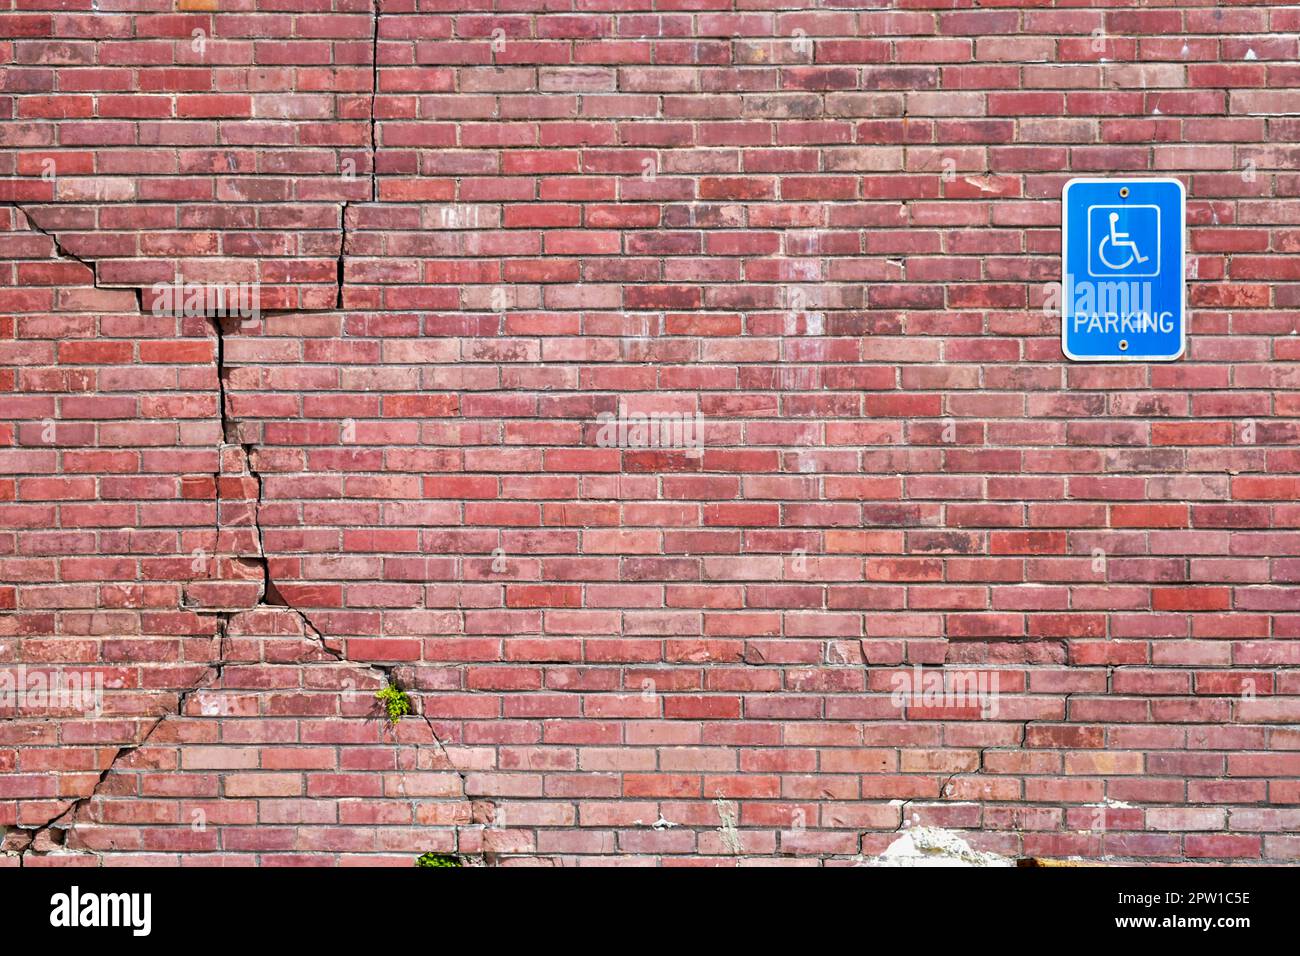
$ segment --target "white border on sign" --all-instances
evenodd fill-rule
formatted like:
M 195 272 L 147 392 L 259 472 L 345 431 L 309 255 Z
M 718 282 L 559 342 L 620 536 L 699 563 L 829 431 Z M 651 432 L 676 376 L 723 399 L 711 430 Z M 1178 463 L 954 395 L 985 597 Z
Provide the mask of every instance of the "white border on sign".
M 1070 352 L 1067 345 L 1067 304 L 1063 299 L 1061 305 L 1061 326 L 1060 335 L 1062 352 L 1068 360 L 1079 362 L 1171 362 L 1181 358 L 1186 352 L 1189 317 L 1186 306 L 1186 188 L 1180 179 L 1166 177 L 1152 178 L 1126 178 L 1080 177 L 1068 180 L 1062 189 L 1061 208 L 1062 212 L 1061 239 L 1062 290 L 1064 291 L 1066 258 L 1068 246 L 1068 196 L 1070 188 L 1076 184 L 1112 184 L 1119 186 L 1131 183 L 1170 183 L 1176 185 L 1179 191 L 1178 221 L 1180 302 L 1181 314 L 1179 347 L 1177 352 L 1171 355 L 1078 356 Z

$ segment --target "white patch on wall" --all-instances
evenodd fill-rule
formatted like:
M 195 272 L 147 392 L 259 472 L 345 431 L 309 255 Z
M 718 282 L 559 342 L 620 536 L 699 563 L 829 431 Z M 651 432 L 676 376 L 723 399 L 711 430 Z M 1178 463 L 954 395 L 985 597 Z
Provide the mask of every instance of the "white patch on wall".
M 907 829 L 880 856 L 865 862 L 865 866 L 882 867 L 1010 867 L 1014 865 L 1012 860 L 997 854 L 977 851 L 956 833 L 940 828 L 920 826 Z

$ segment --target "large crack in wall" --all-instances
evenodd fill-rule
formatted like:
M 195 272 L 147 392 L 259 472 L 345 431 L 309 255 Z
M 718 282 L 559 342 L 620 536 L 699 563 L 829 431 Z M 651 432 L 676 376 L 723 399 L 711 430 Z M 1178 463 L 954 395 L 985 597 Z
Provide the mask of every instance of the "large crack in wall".
M 226 329 L 218 316 L 208 316 L 214 339 L 214 360 L 222 440 L 218 450 L 219 469 L 214 475 L 214 553 L 209 559 L 209 581 L 220 580 L 222 566 L 247 566 L 260 571 L 259 593 L 254 605 L 235 608 L 188 607 L 197 614 L 215 619 L 213 660 L 197 681 L 179 692 L 175 706 L 157 715 L 135 743 L 117 748 L 88 792 L 70 800 L 55 815 L 35 827 L 19 827 L 6 836 L 6 851 L 16 853 L 22 866 L 30 856 L 69 851 L 68 834 L 75 828 L 80 811 L 95 797 L 120 763 L 142 748 L 169 717 L 184 715 L 191 697 L 201 690 L 219 688 L 229 657 L 227 645 L 231 622 L 237 615 L 265 610 L 284 610 L 292 613 L 318 652 L 331 662 L 366 671 L 383 685 L 402 685 L 397 668 L 350 660 L 332 645 L 304 612 L 288 603 L 272 578 L 259 516 L 263 493 L 263 478 L 256 466 L 257 448 L 242 439 L 238 421 L 233 417 L 227 389 L 228 371 L 225 358 Z M 143 290 L 137 286 L 101 286 L 95 262 L 68 251 L 56 233 L 41 227 L 32 204 L 4 203 L 20 212 L 32 230 L 50 238 L 55 257 L 77 263 L 89 270 L 94 288 L 134 292 L 138 313 L 144 315 Z M 378 0 L 371 4 L 372 87 L 369 99 L 369 158 L 372 201 L 377 201 L 377 136 L 375 106 L 379 83 L 378 50 L 380 10 Z M 231 477 L 248 477 L 256 494 L 246 501 L 247 524 L 223 521 L 223 487 Z M 340 237 L 337 267 L 336 310 L 343 308 L 346 274 L 348 202 L 339 204 Z M 425 723 L 434 748 L 459 777 L 462 793 L 468 799 L 466 771 L 456 766 L 417 697 L 415 717 Z M 238 542 L 240 529 L 250 531 L 256 548 L 253 554 L 223 554 L 223 536 Z M 332 311 L 324 309 L 297 309 L 263 315 Z M 228 472 L 225 465 L 233 460 L 241 466 L 239 472 Z M 302 661 L 304 667 L 322 661 Z
M 76 827 L 78 814 L 96 795 L 121 762 L 145 746 L 169 716 L 183 716 L 193 695 L 202 690 L 219 688 L 228 659 L 227 642 L 231 620 L 238 615 L 265 610 L 284 610 L 294 615 L 315 648 L 332 662 L 370 673 L 382 685 L 402 685 L 394 668 L 350 660 L 327 640 L 305 613 L 287 602 L 272 579 L 264 547 L 259 515 L 262 498 L 262 477 L 254 466 L 256 450 L 253 445 L 238 441 L 238 423 L 230 415 L 225 386 L 227 371 L 224 362 L 224 332 L 218 319 L 210 321 L 216 338 L 215 353 L 223 443 L 218 450 L 220 462 L 229 461 L 228 449 L 239 449 L 238 457 L 258 492 L 246 510 L 257 549 L 255 556 L 232 556 L 232 560 L 257 564 L 262 574 L 258 599 L 252 606 L 236 609 L 191 608 L 197 615 L 215 618 L 216 624 L 214 661 L 196 682 L 181 692 L 174 707 L 156 717 L 136 743 L 118 748 L 87 793 L 71 801 L 63 810 L 43 824 L 30 829 L 30 839 L 17 838 L 20 865 L 25 865 L 28 856 L 70 851 L 69 832 Z M 223 470 L 215 475 L 215 551 L 209 566 L 218 569 L 222 567 L 221 540 L 223 533 L 240 528 L 222 521 L 222 479 L 229 474 Z M 415 717 L 423 721 L 429 732 L 433 747 L 457 775 L 466 797 L 466 773 L 455 765 L 418 699 Z M 321 661 L 302 661 L 304 667 Z M 56 241 L 56 252 L 63 253 Z

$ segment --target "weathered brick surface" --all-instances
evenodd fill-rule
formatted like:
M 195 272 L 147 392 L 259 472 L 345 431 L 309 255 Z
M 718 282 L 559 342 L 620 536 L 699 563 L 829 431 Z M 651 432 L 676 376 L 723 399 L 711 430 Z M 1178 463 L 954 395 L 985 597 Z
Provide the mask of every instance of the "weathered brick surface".
M 21 0 L 0 14 L 0 673 L 101 673 L 101 714 L 4 704 L 0 715 L 0 818 L 9 864 L 408 862 L 425 849 L 510 862 L 842 862 L 881 852 L 906 822 L 959 829 L 973 846 L 1006 854 L 1154 860 L 1295 862 L 1300 847 L 1300 173 L 1300 10 L 1280 5 L 954 5 L 917 0 L 873 8 L 757 0 L 491 3 L 366 0 Z M 1049 285 L 1059 278 L 1060 188 L 1071 175 L 1176 175 L 1188 186 L 1190 346 L 1174 365 L 1064 363 Z M 257 282 L 261 321 L 156 315 L 152 285 L 180 274 L 189 282 Z M 703 449 L 609 447 L 602 414 L 700 413 Z M 996 714 L 966 702 L 894 701 L 890 692 L 913 667 L 998 681 Z M 388 729 L 372 695 L 388 679 L 410 690 L 419 713 Z

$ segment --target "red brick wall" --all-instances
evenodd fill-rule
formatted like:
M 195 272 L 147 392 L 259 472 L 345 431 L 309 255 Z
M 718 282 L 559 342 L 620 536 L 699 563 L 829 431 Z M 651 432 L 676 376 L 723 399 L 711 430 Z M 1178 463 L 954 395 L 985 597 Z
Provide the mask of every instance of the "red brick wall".
M 904 825 L 940 825 L 1005 856 L 1281 862 L 1300 858 L 1300 337 L 1300 9 L 1278 6 L 999 5 L 902 0 L 891 10 L 765 0 L 379 0 L 80 0 L 17 0 L 0 6 L 0 676 L 100 675 L 102 712 L 10 699 L 0 709 L 0 824 L 7 863 L 397 863 L 430 849 L 510 862 L 826 862 L 877 855 Z M 1190 349 L 1173 365 L 1064 363 L 1049 283 L 1059 279 L 1060 188 L 1072 174 L 1178 176 L 1188 186 Z M 153 283 L 256 283 L 260 321 L 157 314 Z M 703 450 L 609 447 L 599 416 L 619 411 L 701 414 Z M 998 682 L 997 713 L 891 697 L 911 667 Z M 387 728 L 372 693 L 390 680 L 409 691 L 418 713 Z

